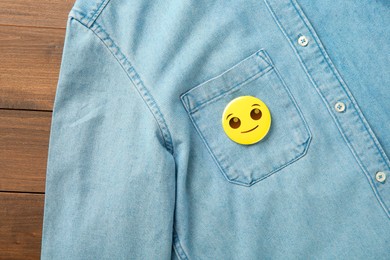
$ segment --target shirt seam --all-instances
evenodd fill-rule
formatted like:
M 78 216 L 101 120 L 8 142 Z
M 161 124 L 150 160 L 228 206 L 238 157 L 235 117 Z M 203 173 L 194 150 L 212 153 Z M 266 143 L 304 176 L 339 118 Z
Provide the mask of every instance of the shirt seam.
M 361 111 L 355 99 L 344 81 L 334 65 L 331 61 L 330 58 L 322 46 L 318 42 L 317 35 L 313 33 L 313 30 L 307 24 L 305 17 L 302 17 L 300 10 L 297 9 L 296 2 L 292 0 L 290 0 L 294 8 L 300 17 L 303 21 L 308 30 L 312 33 L 315 39 L 316 44 L 320 50 L 326 62 L 331 69 L 332 73 L 339 83 L 351 101 L 354 107 L 358 113 L 360 120 L 369 134 L 371 138 L 374 142 L 377 149 L 380 155 L 387 165 L 390 169 L 390 162 L 372 131 L 369 125 Z
M 384 163 L 389 168 L 389 160 L 385 154 L 378 141 L 372 131 L 369 125 L 361 111 L 355 99 L 344 81 L 321 44 L 313 28 L 308 23 L 305 16 L 302 16 L 301 10 L 297 8 L 297 4 L 295 0 L 290 0 L 295 10 L 307 28 L 312 34 L 315 42 L 325 60 L 333 75 L 337 80 L 351 102 L 357 112 L 358 117 L 363 125 L 369 136 L 375 145 L 377 152 L 384 162 Z M 355 150 L 355 148 L 349 145 L 349 142 L 344 138 L 348 146 L 352 149 L 352 153 L 360 166 L 361 166 L 366 173 L 366 177 L 367 177 L 374 191 L 375 195 L 378 195 L 378 200 L 385 212 L 388 218 L 390 218 L 390 213 L 388 208 L 376 186 L 374 184 L 370 173 L 365 164 L 361 162 L 362 160 Z M 342 133 L 343 137 L 344 135 L 343 130 L 339 126 L 339 120 L 336 116 L 335 118 L 338 123 L 337 126 Z
M 390 214 L 389 213 L 386 205 L 383 201 L 382 197 L 379 192 L 375 186 L 367 168 L 363 165 L 359 156 L 357 155 L 355 150 L 350 144 L 342 129 L 340 128 L 339 124 L 339 120 L 335 117 L 330 108 L 322 93 L 318 88 L 316 81 L 312 78 L 311 74 L 308 72 L 305 64 L 298 53 L 293 45 L 290 41 L 289 35 L 286 35 L 285 30 L 281 24 L 273 9 L 268 2 L 268 0 L 264 0 L 271 14 L 275 20 L 279 28 L 283 34 L 287 39 L 289 43 L 300 62 L 306 74 L 317 92 L 322 100 L 330 115 L 334 120 L 336 124 L 335 124 L 348 147 L 367 179 L 372 190 L 374 194 L 385 213 L 388 218 L 390 218 Z M 325 57 L 324 51 L 318 43 L 316 38 L 314 39 L 317 46 L 320 50 L 322 55 L 333 74 L 346 93 L 345 87 L 337 76 L 334 71 L 335 67 L 330 65 L 330 63 L 333 65 L 329 57 Z M 310 32 L 315 36 L 313 29 L 308 28 L 307 21 L 303 20 L 305 25 Z M 352 102 L 356 101 L 348 93 L 347 95 L 351 100 Z M 298 12 L 294 3 L 290 0 L 296 12 Z M 362 122 L 365 128 L 366 126 L 359 114 L 359 118 Z M 360 110 L 356 109 L 356 104 L 353 104 L 356 110 L 361 113 Z M 303 19 L 299 12 L 299 18 Z M 375 144 L 376 146 L 375 140 L 373 140 Z M 373 137 L 370 135 L 371 139 Z
M 96 20 L 100 15 L 110 0 L 100 0 L 100 1 L 96 3 L 95 7 L 87 14 L 85 13 L 81 10 L 79 10 L 77 6 L 74 6 L 70 12 L 69 15 L 71 17 L 77 17 L 79 13 L 83 18 L 84 23 L 81 23 L 84 25 L 88 27 L 89 28 L 93 25 Z
M 187 260 L 189 259 L 184 251 L 184 250 L 181 245 L 177 232 L 174 226 L 173 231 L 173 239 L 174 239 L 173 243 L 173 247 L 175 252 L 179 259 L 183 260 Z
M 156 121 L 163 140 L 165 148 L 172 154 L 174 153 L 171 135 L 165 120 L 158 105 L 153 97 L 150 93 L 146 88 L 138 73 L 130 62 L 120 49 L 118 45 L 114 42 L 107 32 L 95 21 L 89 28 L 88 25 L 88 21 L 90 21 L 84 14 L 75 10 L 70 16 L 88 29 L 91 30 L 104 45 L 114 57 L 122 68 L 147 106 Z

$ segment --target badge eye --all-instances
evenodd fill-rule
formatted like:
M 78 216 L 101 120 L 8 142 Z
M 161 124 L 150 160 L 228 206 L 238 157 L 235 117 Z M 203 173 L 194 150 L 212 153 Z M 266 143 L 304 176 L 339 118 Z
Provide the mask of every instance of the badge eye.
M 262 113 L 260 109 L 256 108 L 252 110 L 250 114 L 251 118 L 254 120 L 258 120 L 262 117 Z
M 229 120 L 229 124 L 231 128 L 236 129 L 240 127 L 241 123 L 240 119 L 236 117 L 234 117 Z

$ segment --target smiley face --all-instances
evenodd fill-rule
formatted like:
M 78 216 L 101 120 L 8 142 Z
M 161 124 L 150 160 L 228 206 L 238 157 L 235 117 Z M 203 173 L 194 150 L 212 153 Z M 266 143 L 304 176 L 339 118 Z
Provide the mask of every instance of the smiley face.
M 227 104 L 222 116 L 222 125 L 225 132 L 230 139 L 240 144 L 248 145 L 256 143 L 263 139 L 267 134 L 271 125 L 271 116 L 268 107 L 258 98 L 251 96 L 242 96 L 237 98 L 236 98 Z

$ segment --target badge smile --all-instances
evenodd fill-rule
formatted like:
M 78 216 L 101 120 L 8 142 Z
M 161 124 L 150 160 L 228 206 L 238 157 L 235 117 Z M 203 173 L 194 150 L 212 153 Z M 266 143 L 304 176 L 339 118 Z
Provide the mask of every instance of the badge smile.
M 257 125 L 257 126 L 251 129 L 246 131 L 242 131 L 241 133 L 247 133 L 256 129 L 259 125 Z

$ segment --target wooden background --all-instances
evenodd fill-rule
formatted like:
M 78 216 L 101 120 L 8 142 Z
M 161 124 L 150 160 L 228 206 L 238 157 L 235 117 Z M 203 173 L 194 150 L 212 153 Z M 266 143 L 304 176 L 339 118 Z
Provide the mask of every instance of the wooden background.
M 66 24 L 68 14 L 75 0 L 0 0 L 0 259 L 40 259 L 45 183 L 45 176 L 52 109 L 58 78 Z

